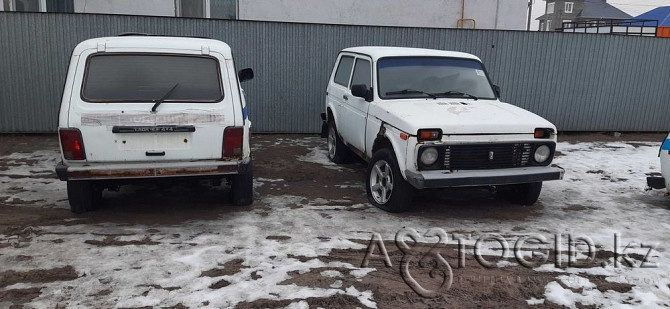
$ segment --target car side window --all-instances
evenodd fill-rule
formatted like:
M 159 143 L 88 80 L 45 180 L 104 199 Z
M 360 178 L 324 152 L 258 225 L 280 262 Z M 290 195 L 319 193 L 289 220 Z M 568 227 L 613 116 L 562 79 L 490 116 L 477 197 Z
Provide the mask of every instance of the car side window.
M 355 58 L 351 56 L 342 56 L 338 65 L 334 78 L 334 82 L 347 88 L 349 81 L 349 77 L 350 79 L 353 63 Z
M 368 90 L 371 86 L 371 68 L 369 60 L 358 58 L 356 62 L 352 79 L 350 87 L 354 85 L 360 84 L 365 85 Z

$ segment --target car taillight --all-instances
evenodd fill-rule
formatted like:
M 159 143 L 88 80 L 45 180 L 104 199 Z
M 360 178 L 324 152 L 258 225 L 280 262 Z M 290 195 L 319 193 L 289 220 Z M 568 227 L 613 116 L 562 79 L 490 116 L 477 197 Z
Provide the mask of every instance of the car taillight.
M 86 158 L 81 132 L 77 129 L 60 129 L 59 134 L 63 155 L 66 160 L 85 160 Z
M 244 127 L 229 127 L 224 130 L 223 151 L 223 157 L 238 157 L 242 155 L 244 129 Z

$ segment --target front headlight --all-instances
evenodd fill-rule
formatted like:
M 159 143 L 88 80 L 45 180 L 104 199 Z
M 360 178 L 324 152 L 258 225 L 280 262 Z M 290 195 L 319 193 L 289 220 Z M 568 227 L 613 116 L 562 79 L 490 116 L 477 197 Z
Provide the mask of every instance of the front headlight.
M 434 148 L 426 148 L 428 149 L 424 149 L 421 155 L 420 159 L 423 164 L 423 165 L 428 166 L 432 165 L 437 161 L 438 157 L 438 151 Z
M 542 145 L 542 146 L 537 147 L 534 154 L 534 158 L 537 163 L 543 163 L 545 162 L 550 158 L 551 152 L 550 148 L 546 145 Z

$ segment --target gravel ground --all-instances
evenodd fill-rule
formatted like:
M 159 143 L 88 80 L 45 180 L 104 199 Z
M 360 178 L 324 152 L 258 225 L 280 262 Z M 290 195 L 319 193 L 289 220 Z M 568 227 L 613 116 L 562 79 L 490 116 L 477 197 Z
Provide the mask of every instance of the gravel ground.
M 177 182 L 159 186 L 147 185 L 125 186 L 118 192 L 105 192 L 101 209 L 78 216 L 69 212 L 64 183 L 55 179 L 53 168 L 59 155 L 56 135 L 0 135 L 0 299 L 0 307 L 49 308 L 78 307 L 157 308 L 288 308 L 497 307 L 669 307 L 670 303 L 670 260 L 667 253 L 670 201 L 661 190 L 645 191 L 645 177 L 660 171 L 657 153 L 663 134 L 624 134 L 620 137 L 604 134 L 560 134 L 556 163 L 567 169 L 564 181 L 546 182 L 538 204 L 528 207 L 497 201 L 488 189 L 453 189 L 421 191 L 409 213 L 389 214 L 370 206 L 365 197 L 363 162 L 336 166 L 325 158 L 325 141 L 312 135 L 257 135 L 253 136 L 255 204 L 247 207 L 230 206 L 228 186 L 212 187 L 206 183 Z M 484 267 L 474 254 L 478 239 L 487 234 L 502 237 L 511 249 L 505 254 L 497 241 L 484 241 L 481 257 L 493 264 Z M 416 242 L 408 241 L 408 250 L 394 240 L 397 231 L 417 232 Z M 434 293 L 419 292 L 408 276 L 400 274 L 405 257 L 409 274 L 421 287 Z M 585 263 L 589 254 L 579 236 L 593 240 L 594 259 Z M 545 238 L 548 244 L 518 241 L 531 234 Z M 514 256 L 515 251 L 534 264 L 523 267 Z M 430 234 L 445 231 L 445 244 Z M 374 256 L 365 257 L 372 238 Z M 570 238 L 578 244 L 573 252 L 568 251 Z M 382 247 L 388 252 L 388 262 L 380 254 Z M 567 265 L 570 254 L 579 263 Z

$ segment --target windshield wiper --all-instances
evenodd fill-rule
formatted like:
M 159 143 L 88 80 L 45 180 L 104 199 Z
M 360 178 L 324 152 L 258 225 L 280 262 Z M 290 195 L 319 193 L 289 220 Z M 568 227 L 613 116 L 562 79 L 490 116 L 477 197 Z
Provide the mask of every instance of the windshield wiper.
M 437 96 L 434 94 L 428 93 L 423 91 L 410 89 L 403 89 L 405 90 L 397 91 L 387 92 L 384 94 L 389 95 L 408 94 L 424 94 L 434 99 L 437 99 Z
M 154 101 L 154 104 L 151 110 L 152 112 L 156 112 L 156 109 L 166 100 L 167 100 L 172 93 L 179 85 L 179 83 L 176 83 L 164 96 L 159 99 Z
M 480 99 L 478 97 L 467 93 L 456 91 L 451 90 L 441 93 L 437 93 L 434 95 L 449 96 L 463 96 L 476 100 Z

